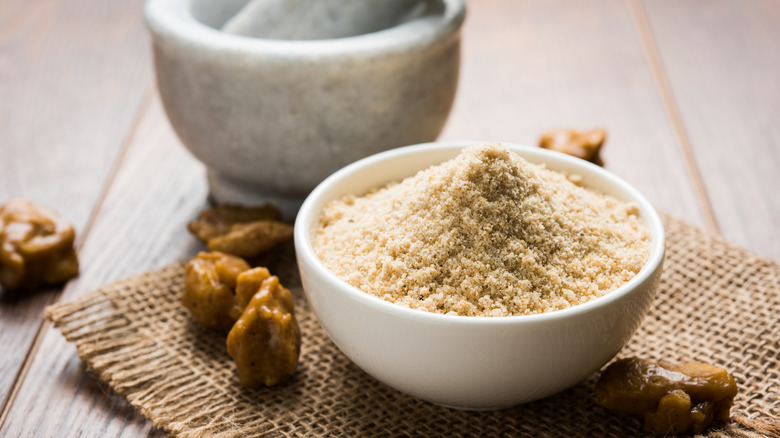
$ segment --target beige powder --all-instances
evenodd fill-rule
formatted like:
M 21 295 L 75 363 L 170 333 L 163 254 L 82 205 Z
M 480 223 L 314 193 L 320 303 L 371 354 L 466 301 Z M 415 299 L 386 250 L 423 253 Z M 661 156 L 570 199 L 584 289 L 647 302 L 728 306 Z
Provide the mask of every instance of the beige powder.
M 363 291 L 403 306 L 439 313 L 478 316 L 501 316 L 531 314 L 563 309 L 603 295 L 625 283 L 639 272 L 649 255 L 650 233 L 639 221 L 637 207 L 577 186 L 576 179 L 528 162 L 498 144 L 467 148 L 454 159 L 422 171 L 398 183 L 391 184 L 362 197 L 348 196 L 330 203 L 325 207 L 313 244 L 316 253 L 326 266 L 347 282 Z

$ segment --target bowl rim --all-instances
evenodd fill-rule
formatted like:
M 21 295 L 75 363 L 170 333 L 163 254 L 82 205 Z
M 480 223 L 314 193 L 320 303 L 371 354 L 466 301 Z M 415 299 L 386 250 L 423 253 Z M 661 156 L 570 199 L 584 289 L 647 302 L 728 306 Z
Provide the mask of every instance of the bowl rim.
M 304 201 L 297 215 L 294 226 L 294 242 L 300 270 L 306 266 L 317 271 L 318 275 L 336 289 L 354 299 L 379 311 L 405 318 L 412 318 L 424 322 L 439 324 L 472 324 L 478 326 L 497 326 L 522 324 L 543 323 L 580 316 L 605 308 L 631 294 L 641 284 L 647 282 L 662 265 L 665 251 L 665 231 L 660 217 L 649 201 L 635 188 L 614 174 L 589 162 L 562 153 L 535 147 L 505 142 L 450 141 L 425 143 L 398 148 L 378 153 L 354 162 L 335 172 L 319 184 Z M 535 314 L 494 317 L 454 315 L 442 314 L 404 307 L 364 292 L 344 281 L 326 267 L 315 254 L 311 242 L 312 231 L 324 205 L 332 199 L 321 200 L 332 187 L 360 170 L 379 165 L 387 159 L 438 149 L 452 149 L 461 150 L 469 145 L 498 143 L 515 152 L 519 150 L 526 154 L 539 157 L 544 156 L 584 169 L 613 185 L 620 186 L 639 207 L 641 216 L 645 216 L 646 224 L 651 234 L 651 250 L 647 260 L 640 271 L 626 283 L 603 296 L 564 309 Z M 321 208 L 315 210 L 322 200 Z
M 425 17 L 373 32 L 339 38 L 312 40 L 290 40 L 259 38 L 227 33 L 201 22 L 194 18 L 190 10 L 191 0 L 146 0 L 143 10 L 144 21 L 156 40 L 170 40 L 180 47 L 193 46 L 196 50 L 219 51 L 233 51 L 244 54 L 248 53 L 261 58 L 314 60 L 313 56 L 325 58 L 347 54 L 362 54 L 366 56 L 396 52 L 403 52 L 410 49 L 422 48 L 456 35 L 464 22 L 466 11 L 466 0 L 440 0 L 444 8 L 441 14 L 436 14 L 437 18 Z M 426 29 L 419 26 L 422 21 L 427 21 L 433 24 Z

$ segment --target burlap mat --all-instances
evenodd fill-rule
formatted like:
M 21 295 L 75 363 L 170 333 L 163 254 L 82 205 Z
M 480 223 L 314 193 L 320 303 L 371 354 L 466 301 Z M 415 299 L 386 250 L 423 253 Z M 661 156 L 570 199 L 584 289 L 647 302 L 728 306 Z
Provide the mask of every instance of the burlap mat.
M 592 391 L 596 375 L 567 391 L 543 400 L 497 412 L 465 412 L 439 407 L 394 391 L 361 371 L 339 352 L 318 324 L 303 297 L 290 247 L 280 259 L 272 268 L 297 297 L 297 313 L 304 339 L 298 371 L 292 382 L 272 389 L 244 390 L 239 385 L 233 363 L 226 352 L 224 335 L 204 330 L 193 323 L 178 299 L 183 286 L 183 264 L 179 263 L 113 284 L 71 302 L 48 307 L 47 316 L 77 348 L 79 355 L 97 375 L 159 427 L 176 436 L 461 436 L 648 436 L 639 419 L 607 411 L 597 404 Z M 728 368 L 741 388 L 732 412 L 732 421 L 717 430 L 708 432 L 709 436 L 779 436 L 771 430 L 780 420 L 780 265 L 764 260 L 676 219 L 666 217 L 668 250 L 663 280 L 653 309 L 621 356 L 636 355 L 646 358 L 710 362 Z

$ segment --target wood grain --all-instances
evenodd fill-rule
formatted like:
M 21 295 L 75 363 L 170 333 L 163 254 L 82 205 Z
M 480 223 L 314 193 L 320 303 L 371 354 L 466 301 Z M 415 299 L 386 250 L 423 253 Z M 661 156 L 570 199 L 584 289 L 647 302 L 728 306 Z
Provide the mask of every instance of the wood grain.
M 463 57 L 461 83 L 451 117 L 441 139 L 470 139 L 535 144 L 543 130 L 560 127 L 585 128 L 603 125 L 608 131 L 608 139 L 604 149 L 606 167 L 632 184 L 645 194 L 655 206 L 697 224 L 704 224 L 698 201 L 649 63 L 627 4 L 619 1 L 580 2 L 560 0 L 548 1 L 487 0 L 471 3 L 463 35 Z
M 559 126 L 607 125 L 611 134 L 611 145 L 621 144 L 607 149 L 606 158 L 611 169 L 631 176 L 637 159 L 651 164 L 669 155 L 677 160 L 675 145 L 626 8 L 619 2 L 601 2 L 598 15 L 571 2 L 542 3 L 490 1 L 471 4 L 470 16 L 464 30 L 464 61 L 460 95 L 443 139 L 474 138 L 533 143 L 542 129 Z M 184 223 L 202 207 L 206 190 L 201 168 L 177 146 L 157 103 L 144 119 L 82 251 L 85 272 L 62 299 L 67 300 L 121 277 L 190 255 L 199 247 L 184 231 Z M 92 377 L 79 368 L 74 350 L 53 330 L 47 331 L 2 430 L 10 436 L 44 434 L 53 429 L 71 434 L 81 430 L 109 430 L 116 434 L 147 433 L 150 427 L 137 417 L 117 413 L 125 410 L 115 396 L 104 397 Z M 664 180 L 676 187 L 646 183 L 655 202 L 695 222 L 701 222 L 698 207 L 682 166 L 664 168 Z M 631 182 L 648 179 L 649 169 Z M 35 394 L 45 390 L 49 396 L 41 401 Z M 634 109 L 643 121 L 627 113 Z
M 155 99 L 144 118 L 100 210 L 98 218 L 80 254 L 85 269 L 78 281 L 61 297 L 65 302 L 108 283 L 138 272 L 149 270 L 192 255 L 203 247 L 186 230 L 186 225 L 206 204 L 207 191 L 204 169 L 179 144 L 168 124 L 159 101 Z M 86 371 L 72 346 L 55 330 L 47 326 L 47 331 L 0 433 L 9 436 L 73 436 L 85 431 L 103 436 L 134 436 L 159 433 L 125 401 L 97 382 L 96 377 Z
M 534 144 L 544 128 L 604 126 L 610 131 L 605 153 L 606 167 L 635 185 L 659 208 L 703 226 L 706 220 L 694 177 L 685 161 L 684 147 L 691 146 L 693 162 L 725 236 L 778 260 L 780 198 L 774 192 L 780 167 L 780 88 L 779 12 L 772 0 L 744 2 L 713 0 L 704 5 L 662 0 L 644 3 L 649 31 L 638 25 L 629 0 L 572 1 L 484 0 L 471 3 L 463 35 L 463 60 L 460 90 L 442 140 L 493 140 Z M 156 98 L 145 111 L 139 127 L 130 132 L 151 80 L 149 42 L 140 20 L 141 0 L 126 2 L 41 0 L 0 4 L 0 199 L 20 195 L 58 210 L 82 231 L 94 219 L 81 249 L 82 275 L 65 290 L 62 300 L 70 300 L 114 280 L 190 256 L 202 247 L 185 230 L 185 225 L 206 204 L 205 170 L 179 145 Z M 0 294 L 0 396 L 4 401 L 17 375 L 22 380 L 0 429 L 0 436 L 126 436 L 163 435 L 122 399 L 91 375 L 62 336 L 46 324 L 28 361 L 24 360 L 40 324 L 42 307 L 59 296 L 56 289 L 27 298 Z M 654 74 L 659 67 L 668 76 L 670 92 L 680 115 L 670 112 Z M 649 36 L 657 44 L 660 61 L 653 63 L 644 41 Z M 124 141 L 128 146 L 115 174 L 110 172 Z M 687 135 L 683 139 L 674 131 L 677 116 Z
M 653 36 L 657 42 L 663 65 L 704 184 L 722 234 L 728 239 L 766 257 L 780 261 L 780 197 L 777 191 L 780 181 L 780 56 L 780 3 L 770 0 L 743 2 L 731 0 L 715 0 L 702 3 L 667 0 L 643 2 Z
M 9 1 L 0 3 L 0 152 L 0 204 L 12 197 L 23 197 L 52 208 L 74 223 L 81 240 L 89 217 L 151 81 L 151 73 L 145 32 L 139 18 L 141 1 L 109 2 L 98 0 L 38 0 L 33 2 Z M 8 401 L 9 393 L 42 321 L 42 308 L 58 297 L 59 289 L 55 288 L 28 296 L 0 291 L 0 345 L 4 346 L 0 360 L 0 413 Z
M 129 2 L 108 2 L 97 0 L 75 0 L 69 1 L 42 0 L 33 2 L 3 2 L 0 8 L 0 103 L 0 138 L 4 159 L 0 161 L 0 199 L 20 196 L 53 208 L 72 221 L 82 230 L 120 147 L 126 136 L 152 78 L 148 48 L 149 42 L 140 19 L 140 0 Z

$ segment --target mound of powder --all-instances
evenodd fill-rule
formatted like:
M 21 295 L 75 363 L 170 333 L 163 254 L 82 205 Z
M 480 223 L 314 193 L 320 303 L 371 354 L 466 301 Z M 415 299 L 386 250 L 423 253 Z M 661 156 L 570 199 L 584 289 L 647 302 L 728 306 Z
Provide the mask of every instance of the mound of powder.
M 466 148 L 454 159 L 422 171 L 398 183 L 389 184 L 362 197 L 348 196 L 329 203 L 324 210 L 313 244 L 316 253 L 326 266 L 347 282 L 365 292 L 406 307 L 440 313 L 473 316 L 502 316 L 532 314 L 562 309 L 599 297 L 622 285 L 639 272 L 649 255 L 650 233 L 639 221 L 637 207 L 576 185 L 577 176 L 568 176 L 528 162 L 498 144 Z

